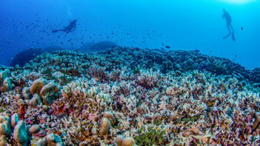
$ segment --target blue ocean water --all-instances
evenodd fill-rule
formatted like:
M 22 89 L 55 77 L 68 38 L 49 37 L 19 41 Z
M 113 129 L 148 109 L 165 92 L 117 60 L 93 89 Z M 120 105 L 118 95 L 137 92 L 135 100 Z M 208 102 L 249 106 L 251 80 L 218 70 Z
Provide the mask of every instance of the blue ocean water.
M 0 5 L 0 64 L 8 65 L 12 58 L 16 53 L 29 48 L 42 48 L 59 47 L 67 49 L 78 49 L 83 48 L 88 43 L 104 41 L 110 41 L 122 46 L 146 48 L 164 48 L 167 46 L 174 50 L 190 50 L 197 49 L 206 54 L 227 58 L 244 66 L 249 69 L 260 67 L 260 42 L 259 38 L 260 32 L 260 0 L 180 0 L 182 1 L 173 0 L 75 0 L 1 0 Z M 226 9 L 232 18 L 232 24 L 235 31 L 236 41 L 234 41 L 230 38 L 224 40 L 223 38 L 228 32 L 225 21 L 222 17 L 222 8 Z M 77 25 L 75 31 L 68 33 L 52 33 L 52 30 L 62 28 L 69 24 L 73 19 L 77 19 Z

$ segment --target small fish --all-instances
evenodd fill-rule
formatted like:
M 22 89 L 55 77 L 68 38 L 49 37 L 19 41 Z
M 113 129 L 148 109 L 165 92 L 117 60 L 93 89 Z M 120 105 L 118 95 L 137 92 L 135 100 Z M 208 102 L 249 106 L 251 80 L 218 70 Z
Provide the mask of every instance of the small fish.
M 168 45 L 166 45 L 166 46 L 164 47 L 168 49 L 172 47 Z

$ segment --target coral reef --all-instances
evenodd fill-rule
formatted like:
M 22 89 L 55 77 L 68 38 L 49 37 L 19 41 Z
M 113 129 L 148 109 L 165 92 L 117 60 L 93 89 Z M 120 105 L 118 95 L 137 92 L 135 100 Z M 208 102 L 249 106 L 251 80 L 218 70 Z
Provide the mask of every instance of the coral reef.
M 128 137 L 124 138 L 122 136 L 118 136 L 116 139 L 116 142 L 117 146 L 134 146 L 135 145 L 135 141 L 132 137 Z
M 43 52 L 43 50 L 41 49 L 35 49 L 29 48 L 31 49 L 24 50 L 16 54 L 12 60 L 11 59 L 10 65 L 13 66 L 17 65 L 22 66 L 23 66 L 32 59 L 38 55 L 42 54 Z
M 0 67 L 0 145 L 113 145 L 123 146 L 146 145 L 259 145 L 260 121 L 260 104 L 259 69 L 250 71 L 246 70 L 241 66 L 223 58 L 211 57 L 201 54 L 197 51 L 171 51 L 149 50 L 134 48 L 114 48 L 106 51 L 87 54 L 75 51 L 58 51 L 40 54 L 22 67 Z
M 164 135 L 165 134 L 164 131 L 163 131 L 159 129 L 151 128 L 149 127 L 146 131 L 148 132 L 143 132 L 145 131 L 144 129 L 146 128 L 141 127 L 139 131 L 138 130 L 139 134 L 139 135 L 135 137 L 136 140 L 138 145 L 143 145 L 141 146 L 146 145 L 144 146 L 149 145 L 165 145 L 167 141 L 168 141 Z
M 25 125 L 24 120 L 23 122 L 22 120 L 18 122 L 14 129 L 14 135 L 13 133 L 15 141 L 19 144 L 17 145 L 25 146 L 29 145 L 29 139 L 28 130 L 26 126 Z
M 119 46 L 113 42 L 109 41 L 102 41 L 100 42 L 95 42 L 97 43 L 91 42 L 87 43 L 83 43 L 80 49 L 79 50 L 83 52 L 95 52 L 106 51 L 112 48 L 115 48 Z
M 9 65 L 12 66 L 18 65 L 22 67 L 23 66 L 31 60 L 35 58 L 37 56 L 42 54 L 43 53 L 47 52 L 51 52 L 59 50 L 62 50 L 58 47 L 52 47 L 43 49 L 37 48 L 30 48 L 22 51 L 16 54 L 12 59 Z

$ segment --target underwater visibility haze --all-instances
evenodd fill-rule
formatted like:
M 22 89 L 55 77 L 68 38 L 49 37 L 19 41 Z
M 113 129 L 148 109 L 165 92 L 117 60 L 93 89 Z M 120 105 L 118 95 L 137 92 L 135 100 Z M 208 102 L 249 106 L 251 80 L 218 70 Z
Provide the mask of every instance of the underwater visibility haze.
M 189 0 L 179 1 L 165 0 L 161 1 L 157 0 L 128 0 L 124 1 L 114 0 L 98 0 L 94 1 L 88 0 L 60 0 L 56 1 L 48 0 L 40 0 L 36 1 L 30 0 L 2 0 L 0 7 L 0 24 L 0 48 L 1 58 L 1 64 L 7 65 L 17 52 L 30 48 L 44 48 L 56 46 L 68 49 L 84 47 L 84 43 L 104 41 L 111 41 L 122 46 L 146 48 L 159 48 L 169 45 L 173 49 L 177 49 L 190 50 L 197 49 L 206 54 L 211 55 L 228 58 L 250 69 L 260 66 L 259 55 L 259 36 L 260 32 L 259 27 L 260 23 L 259 16 L 260 2 L 257 0 Z M 228 32 L 225 19 L 223 19 L 223 8 L 229 13 L 232 19 L 232 23 L 236 38 L 236 43 L 229 38 L 223 41 L 223 38 Z M 77 27 L 71 34 L 61 33 L 50 33 L 56 29 L 61 29 L 74 19 L 77 19 Z
M 119 146 L 182 145 L 260 145 L 260 42 L 260 0 L 0 0 L 0 7 L 0 145 L 41 145 L 45 146 L 60 145 L 115 145 Z

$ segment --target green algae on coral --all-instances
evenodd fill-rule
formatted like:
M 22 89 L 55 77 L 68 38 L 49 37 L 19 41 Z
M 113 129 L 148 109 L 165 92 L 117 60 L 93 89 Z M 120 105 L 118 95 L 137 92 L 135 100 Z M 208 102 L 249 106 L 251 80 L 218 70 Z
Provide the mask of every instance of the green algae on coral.
M 135 140 L 137 144 L 137 145 L 144 146 L 159 145 L 163 145 L 164 141 L 166 140 L 165 136 L 165 132 L 162 130 L 157 129 L 149 127 L 146 132 L 144 129 L 144 127 L 141 127 L 138 132 L 141 133 L 137 136 L 135 136 Z

